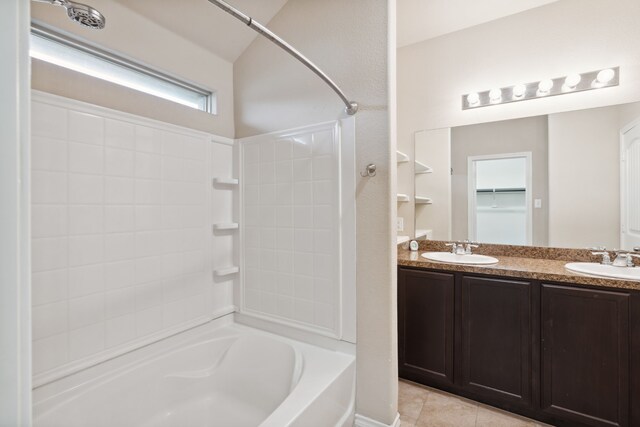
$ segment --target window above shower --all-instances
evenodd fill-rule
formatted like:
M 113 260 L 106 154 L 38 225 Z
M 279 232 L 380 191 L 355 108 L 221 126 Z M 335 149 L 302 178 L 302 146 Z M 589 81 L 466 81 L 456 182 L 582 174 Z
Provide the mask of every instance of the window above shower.
M 31 36 L 30 57 L 43 61 L 138 91 L 205 112 L 216 114 L 216 96 L 215 92 L 186 81 L 179 79 L 99 48 L 39 26 L 32 26 Z

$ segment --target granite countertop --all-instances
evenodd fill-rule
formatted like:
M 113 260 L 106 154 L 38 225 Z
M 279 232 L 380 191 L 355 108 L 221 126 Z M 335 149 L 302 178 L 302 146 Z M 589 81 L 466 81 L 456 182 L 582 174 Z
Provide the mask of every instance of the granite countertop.
M 411 251 L 398 246 L 398 265 L 402 266 L 458 272 L 463 272 L 501 276 L 513 278 L 533 279 L 543 281 L 562 282 L 602 287 L 640 291 L 640 281 L 616 279 L 583 275 L 569 271 L 564 267 L 568 260 L 507 256 L 494 253 L 493 256 L 499 259 L 499 263 L 491 265 L 467 265 L 435 262 L 424 258 L 419 255 L 426 251 L 422 244 L 419 251 Z

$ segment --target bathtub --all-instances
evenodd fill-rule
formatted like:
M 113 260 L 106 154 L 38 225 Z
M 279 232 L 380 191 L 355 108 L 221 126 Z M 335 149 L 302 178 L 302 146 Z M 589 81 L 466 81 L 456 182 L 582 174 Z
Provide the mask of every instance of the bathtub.
M 134 427 L 216 427 L 350 426 L 353 422 L 355 370 L 355 357 L 351 354 L 321 348 L 229 322 L 221 326 L 219 321 L 214 325 L 205 325 L 34 390 L 34 426 L 39 427 Z

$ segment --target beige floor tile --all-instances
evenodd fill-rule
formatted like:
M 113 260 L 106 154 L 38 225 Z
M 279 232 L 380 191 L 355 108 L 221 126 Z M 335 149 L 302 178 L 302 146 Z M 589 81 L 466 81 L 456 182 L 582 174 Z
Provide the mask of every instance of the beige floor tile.
M 416 422 L 416 427 L 475 427 L 477 413 L 478 409 L 477 405 L 469 403 L 460 399 L 446 395 L 437 393 L 430 393 Z
M 553 427 L 543 423 L 532 420 L 467 399 L 463 398 L 438 390 L 401 380 L 399 384 L 399 412 L 402 427 Z
M 411 422 L 415 423 L 419 416 L 422 410 L 425 400 L 419 397 L 404 397 L 400 396 L 398 403 L 398 410 L 401 415 L 407 422 Z
M 486 407 L 480 406 L 478 409 L 476 427 L 535 427 L 538 425 L 534 421 L 511 414 Z
M 415 422 L 415 420 L 405 419 L 401 414 L 400 419 L 400 427 L 416 427 Z
M 414 384 L 404 382 L 400 382 L 399 386 L 398 409 L 401 416 L 401 421 L 403 421 L 403 425 L 409 425 L 414 424 L 420 414 L 424 403 L 428 395 L 428 391 Z
M 418 397 L 425 400 L 431 391 L 424 387 L 404 380 L 399 380 L 399 397 L 407 397 L 411 398 Z

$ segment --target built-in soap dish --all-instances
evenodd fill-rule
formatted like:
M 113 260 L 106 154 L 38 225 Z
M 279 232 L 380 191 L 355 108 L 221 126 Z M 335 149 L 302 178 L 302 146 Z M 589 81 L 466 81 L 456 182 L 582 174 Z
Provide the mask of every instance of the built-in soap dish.
M 226 276 L 238 273 L 239 271 L 239 267 L 237 266 L 229 266 L 231 267 L 227 267 L 215 270 L 214 273 L 215 276 L 220 277 Z
M 239 179 L 218 177 L 213 179 L 213 184 L 216 185 L 227 185 L 234 186 L 239 184 Z
M 239 224 L 237 223 L 218 223 L 213 225 L 214 231 L 234 230 L 236 230 L 239 228 Z

